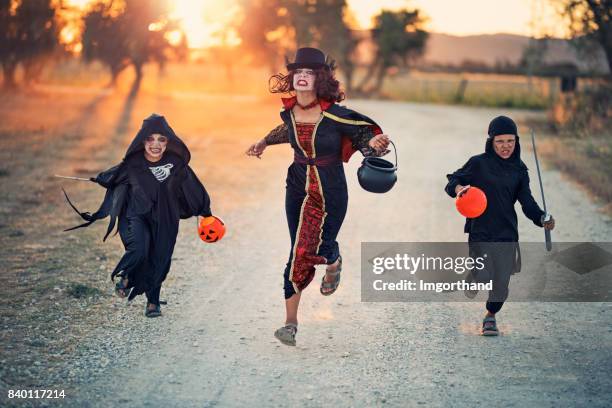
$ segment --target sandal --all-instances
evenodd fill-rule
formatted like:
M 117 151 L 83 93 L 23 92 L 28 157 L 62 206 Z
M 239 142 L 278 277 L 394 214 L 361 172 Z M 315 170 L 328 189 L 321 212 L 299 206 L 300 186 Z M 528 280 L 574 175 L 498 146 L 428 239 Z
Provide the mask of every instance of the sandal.
M 483 320 L 482 330 L 481 332 L 483 336 L 497 336 L 499 335 L 499 331 L 496 325 L 496 321 L 495 317 L 490 316 L 486 316 Z
M 127 286 L 129 283 L 128 279 L 121 276 L 118 282 L 116 282 L 115 287 L 115 292 L 119 297 L 124 298 L 128 296 L 130 292 L 131 289 Z
M 149 307 L 150 303 L 147 303 L 145 307 L 145 316 L 150 318 L 162 316 L 160 305 L 154 305 L 156 306 L 155 309 L 149 309 Z
M 334 293 L 337 289 L 339 285 L 340 281 L 340 273 L 342 269 L 342 259 L 340 255 L 338 258 L 338 266 L 335 272 L 326 272 L 322 279 L 320 289 L 320 293 L 325 296 L 328 296 Z M 325 279 L 326 275 L 336 278 L 331 282 L 326 282 Z M 323 289 L 332 289 L 325 292 Z
M 295 339 L 297 331 L 297 325 L 289 323 L 275 331 L 274 336 L 282 343 L 289 346 L 294 346 L 297 344 Z

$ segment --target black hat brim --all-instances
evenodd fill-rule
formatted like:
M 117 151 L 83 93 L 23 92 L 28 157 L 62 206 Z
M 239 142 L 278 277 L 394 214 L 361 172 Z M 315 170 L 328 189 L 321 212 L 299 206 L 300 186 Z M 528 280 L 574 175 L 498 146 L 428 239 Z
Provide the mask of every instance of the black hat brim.
M 327 65 L 320 63 L 291 63 L 286 65 L 287 70 L 293 70 L 301 68 L 317 69 L 320 68 L 327 67 Z

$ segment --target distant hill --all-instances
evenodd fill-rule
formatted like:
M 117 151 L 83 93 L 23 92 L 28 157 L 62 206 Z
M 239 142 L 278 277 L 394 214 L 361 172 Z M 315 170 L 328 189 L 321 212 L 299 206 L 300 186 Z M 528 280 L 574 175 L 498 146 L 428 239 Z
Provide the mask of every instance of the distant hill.
M 520 60 L 524 49 L 529 44 L 529 38 L 524 36 L 509 34 L 475 35 L 467 36 L 457 36 L 439 33 L 431 33 L 427 44 L 427 48 L 424 58 L 424 62 L 429 63 L 452 64 L 459 64 L 465 60 L 484 62 L 492 65 L 498 62 L 509 62 L 515 64 Z M 557 39 L 549 39 L 548 48 L 545 55 L 545 62 L 550 64 L 555 63 L 573 63 L 582 71 L 608 72 L 605 58 L 602 51 L 600 58 L 595 61 L 586 61 L 578 57 L 574 49 L 567 40 Z
M 466 60 L 485 63 L 492 66 L 499 62 L 508 62 L 514 64 L 520 61 L 524 48 L 529 44 L 529 38 L 524 36 L 509 34 L 501 34 L 458 36 L 440 33 L 430 33 L 425 54 L 421 63 L 428 64 L 459 65 Z M 598 58 L 594 61 L 586 60 L 577 56 L 574 49 L 567 40 L 559 39 L 549 39 L 544 61 L 548 64 L 570 63 L 576 65 L 580 71 L 587 72 L 608 73 L 608 67 L 603 50 Z M 373 48 L 369 38 L 369 32 L 363 30 L 358 34 L 363 40 L 358 51 L 362 61 L 371 60 Z

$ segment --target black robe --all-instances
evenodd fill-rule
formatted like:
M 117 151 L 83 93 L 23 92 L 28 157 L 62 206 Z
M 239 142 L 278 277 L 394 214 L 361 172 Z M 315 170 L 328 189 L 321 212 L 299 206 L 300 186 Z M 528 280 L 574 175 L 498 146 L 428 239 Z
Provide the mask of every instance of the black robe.
M 199 215 L 204 216 L 211 215 L 209 194 L 188 164 L 191 157 L 189 150 L 172 129 L 163 116 L 154 114 L 144 120 L 140 130 L 130 145 L 121 163 L 90 179 L 107 189 L 102 205 L 94 214 L 79 212 L 66 196 L 71 206 L 87 222 L 65 231 L 88 226 L 100 219 L 110 216 L 110 221 L 104 239 L 112 232 L 119 219 L 119 230 L 126 252 L 111 274 L 111 279 L 118 275 L 128 278 L 130 288 L 133 287 L 129 299 L 161 285 L 168 272 L 178 230 L 179 220 Z M 148 163 L 144 157 L 144 138 L 154 133 L 164 134 L 168 139 L 167 147 L 161 160 L 155 163 Z M 150 244 L 135 256 L 133 246 L 141 246 L 145 242 Z M 149 167 L 160 167 L 157 178 Z M 137 224 L 140 228 L 129 228 Z
M 456 197 L 455 189 L 457 185 L 469 185 L 481 188 L 487 197 L 487 207 L 484 213 L 476 218 L 467 218 L 464 231 L 469 234 L 469 241 L 478 242 L 518 242 L 517 216 L 514 206 L 517 200 L 521 204 L 523 213 L 536 225 L 542 227 L 541 217 L 544 213 L 533 197 L 529 185 L 528 169 L 520 158 L 520 148 L 519 137 L 516 136 L 515 150 L 508 159 L 503 159 L 495 153 L 491 138 L 487 139 L 484 153 L 471 157 L 464 166 L 453 173 L 447 175 L 448 183 L 444 190 L 452 197 Z

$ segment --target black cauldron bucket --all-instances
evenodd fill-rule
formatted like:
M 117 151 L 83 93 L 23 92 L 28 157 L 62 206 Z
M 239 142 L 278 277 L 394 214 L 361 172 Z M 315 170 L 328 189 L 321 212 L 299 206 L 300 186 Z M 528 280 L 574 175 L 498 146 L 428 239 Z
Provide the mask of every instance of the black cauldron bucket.
M 393 142 L 391 140 L 395 154 L 395 164 L 379 157 L 365 157 L 357 173 L 359 183 L 363 189 L 370 192 L 377 193 L 384 193 L 389 191 L 395 184 L 397 180 L 397 151 Z

